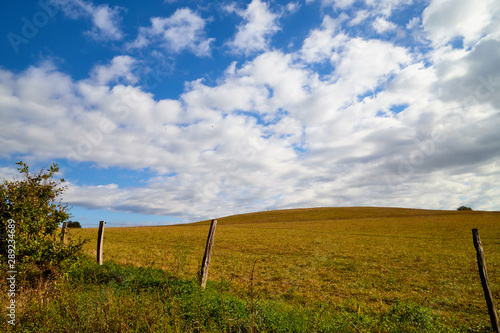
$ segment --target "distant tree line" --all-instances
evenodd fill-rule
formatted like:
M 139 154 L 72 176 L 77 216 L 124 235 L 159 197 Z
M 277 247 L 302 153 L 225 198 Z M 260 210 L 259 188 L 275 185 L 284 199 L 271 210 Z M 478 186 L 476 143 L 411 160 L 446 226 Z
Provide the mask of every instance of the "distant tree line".
M 469 207 L 465 206 L 460 206 L 460 207 L 456 209 L 459 211 L 472 211 L 473 209 Z
M 76 221 L 68 221 L 67 227 L 70 228 L 82 228 L 80 222 Z

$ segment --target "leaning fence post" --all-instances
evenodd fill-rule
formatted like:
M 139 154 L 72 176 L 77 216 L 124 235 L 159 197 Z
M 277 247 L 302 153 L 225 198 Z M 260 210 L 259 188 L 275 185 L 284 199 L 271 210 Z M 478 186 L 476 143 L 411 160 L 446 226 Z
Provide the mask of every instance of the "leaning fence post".
M 207 281 L 208 277 L 208 270 L 210 262 L 213 243 L 214 241 L 214 236 L 217 223 L 217 220 L 213 219 L 211 223 L 210 229 L 207 240 L 205 252 L 202 263 L 200 272 L 199 273 L 199 281 L 202 288 L 205 288 L 206 286 Z
M 105 221 L 100 221 L 98 233 L 97 246 L 97 261 L 99 265 L 102 265 L 103 261 L 103 241 L 104 227 Z
M 499 333 L 499 325 L 498 316 L 493 299 L 489 283 L 486 267 L 483 248 L 480 238 L 478 229 L 472 229 L 474 245 L 476 249 L 477 255 L 477 260 L 479 273 L 488 309 L 493 330 L 494 333 Z
M 61 241 L 64 245 L 65 242 L 65 239 L 66 233 L 68 222 L 63 222 L 62 226 L 61 235 Z

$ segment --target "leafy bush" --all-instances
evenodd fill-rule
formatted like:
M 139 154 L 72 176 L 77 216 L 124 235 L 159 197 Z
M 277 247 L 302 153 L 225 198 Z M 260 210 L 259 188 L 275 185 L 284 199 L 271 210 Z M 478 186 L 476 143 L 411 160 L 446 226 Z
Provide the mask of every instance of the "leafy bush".
M 57 164 L 52 164 L 48 170 L 43 169 L 37 173 L 31 174 L 27 165 L 22 162 L 17 162 L 19 171 L 23 175 L 23 179 L 10 181 L 4 180 L 0 187 L 0 233 L 8 236 L 0 239 L 0 252 L 2 265 L 9 265 L 10 270 L 16 269 L 19 273 L 20 281 L 33 282 L 39 278 L 50 277 L 59 272 L 63 261 L 76 256 L 81 249 L 85 241 L 70 242 L 63 244 L 56 235 L 59 229 L 59 224 L 69 217 L 67 204 L 63 204 L 59 197 L 66 188 L 60 185 L 65 179 L 54 179 L 54 175 L 59 171 Z

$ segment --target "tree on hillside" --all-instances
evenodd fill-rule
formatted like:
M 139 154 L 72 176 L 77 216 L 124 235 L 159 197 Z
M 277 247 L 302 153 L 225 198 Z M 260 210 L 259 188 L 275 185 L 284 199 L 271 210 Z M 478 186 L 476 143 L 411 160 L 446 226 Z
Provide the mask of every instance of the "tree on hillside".
M 469 207 L 465 206 L 460 206 L 460 207 L 456 209 L 459 211 L 472 211 L 473 209 Z
M 36 278 L 51 276 L 59 272 L 63 262 L 70 258 L 74 258 L 82 247 L 85 241 L 70 242 L 63 244 L 57 236 L 60 223 L 68 219 L 68 204 L 63 204 L 59 197 L 66 187 L 62 186 L 64 179 L 55 179 L 54 175 L 59 171 L 57 164 L 52 164 L 48 170 L 43 169 L 37 173 L 30 173 L 28 165 L 22 162 L 17 162 L 18 169 L 23 176 L 22 180 L 4 181 L 0 186 L 0 233 L 4 235 L 0 240 L 0 259 L 3 266 L 8 265 L 9 270 L 13 270 L 12 265 L 19 274 L 20 281 L 31 281 Z
M 70 228 L 82 228 L 80 222 L 76 221 L 68 221 L 67 227 Z

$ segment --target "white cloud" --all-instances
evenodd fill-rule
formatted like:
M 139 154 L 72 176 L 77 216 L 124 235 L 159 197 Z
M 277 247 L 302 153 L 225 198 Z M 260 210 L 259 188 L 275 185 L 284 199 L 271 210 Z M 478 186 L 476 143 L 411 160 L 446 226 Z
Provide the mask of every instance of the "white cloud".
M 408 23 L 406 26 L 406 29 L 411 30 L 421 25 L 421 21 L 420 17 L 413 17 Z
M 404 33 L 399 30 L 397 25 L 393 22 L 390 19 L 394 12 L 412 4 L 414 0 L 387 0 L 379 1 L 367 0 L 360 2 L 348 0 L 321 0 L 322 6 L 327 7 L 332 6 L 335 13 L 341 12 L 339 17 L 346 16 L 348 12 L 350 16 L 341 20 L 348 20 L 346 25 L 350 27 L 361 26 L 354 30 L 364 37 L 373 35 L 373 31 L 382 34 L 391 31 L 395 31 L 400 37 Z M 366 31 L 359 31 L 360 28 Z
M 321 0 L 322 7 L 323 6 L 332 6 L 336 8 L 342 9 L 346 9 L 352 6 L 355 2 L 355 0 Z M 306 3 L 309 3 L 315 1 L 313 0 L 307 0 Z
M 362 22 L 370 16 L 370 12 L 367 10 L 360 10 L 356 12 L 356 15 L 349 23 L 351 26 L 360 24 Z
M 268 99 L 264 110 L 269 113 L 272 113 L 280 108 L 286 108 L 304 101 L 308 93 L 307 91 L 310 79 L 308 71 L 293 63 L 293 56 L 279 52 L 268 52 L 260 55 L 251 62 L 242 67 L 238 74 L 248 76 L 247 80 L 251 80 L 256 84 L 267 87 L 271 90 L 272 96 Z
M 19 171 L 14 168 L 8 167 L 0 167 L 0 183 L 1 183 L 5 180 L 11 181 L 12 180 L 17 179 L 20 175 Z
M 285 7 L 286 11 L 290 13 L 294 13 L 299 10 L 301 6 L 299 2 L 289 2 Z
M 96 6 L 91 2 L 80 0 L 50 0 L 55 4 L 61 8 L 65 15 L 73 19 L 87 18 L 91 20 L 93 25 L 91 30 L 87 32 L 90 35 L 97 40 L 119 40 L 123 39 L 123 33 L 120 28 L 121 19 L 120 12 L 124 9 L 116 6 L 111 8 L 108 4 L 103 4 Z
M 485 35 L 491 33 L 498 33 L 500 26 L 500 2 L 493 0 L 474 1 L 468 0 L 433 0 L 424 11 L 422 17 L 423 26 L 434 46 L 440 46 L 445 45 L 455 38 L 463 38 L 465 45 L 472 45 L 479 39 Z
M 303 60 L 309 63 L 316 62 L 320 62 L 335 56 L 335 50 L 341 47 L 345 43 L 348 38 L 340 29 L 340 25 L 346 18 L 345 16 L 341 16 L 337 19 L 333 19 L 329 16 L 325 16 L 320 29 L 315 29 L 310 32 L 308 37 L 304 41 L 302 48 L 300 52 Z
M 248 56 L 249 55 L 256 52 L 268 50 L 270 39 L 276 32 L 280 30 L 277 21 L 279 17 L 277 14 L 271 12 L 267 3 L 259 0 L 252 0 L 245 10 L 237 10 L 233 8 L 227 10 L 234 11 L 243 18 L 244 22 L 238 28 L 238 30 L 233 40 L 231 40 L 228 44 L 232 51 L 238 53 L 242 53 Z
M 489 104 L 496 108 L 500 108 L 500 96 L 497 92 L 500 88 L 500 69 L 498 65 L 500 61 L 500 56 L 498 51 L 500 48 L 500 41 L 495 38 L 485 37 L 468 51 L 463 51 L 447 52 L 444 57 L 443 54 L 436 63 L 436 68 L 440 76 L 443 80 L 440 93 L 442 98 L 448 101 L 458 101 L 471 111 L 485 104 Z M 486 109 L 479 112 L 483 115 L 486 111 Z
M 99 85 L 103 85 L 107 84 L 111 82 L 115 82 L 121 79 L 128 83 L 135 83 L 138 81 L 136 77 L 133 73 L 133 70 L 136 65 L 136 60 L 129 56 L 115 56 L 109 65 L 102 65 L 94 66 L 91 72 L 91 76 Z
M 128 44 L 129 48 L 142 48 L 147 46 L 154 42 L 158 42 L 163 44 L 164 49 L 170 52 L 177 53 L 188 50 L 200 57 L 209 56 L 211 53 L 211 45 L 215 39 L 205 37 L 205 31 L 206 21 L 198 14 L 187 8 L 182 8 L 177 10 L 168 18 L 159 17 L 151 18 L 151 27 L 140 27 L 138 36 L 135 41 Z
M 391 16 L 393 10 L 407 6 L 413 3 L 413 0 L 364 0 L 364 9 L 358 11 L 357 15 L 352 24 L 358 24 L 362 16 L 366 15 L 368 10 L 370 16 L 381 16 L 387 18 Z M 355 3 L 359 4 L 361 1 L 351 0 L 320 0 L 322 7 L 332 7 L 336 10 L 343 10 L 345 11 L 353 8 Z M 316 0 L 307 0 L 306 3 L 310 3 Z
M 212 87 L 204 85 L 202 80 L 197 80 L 188 84 L 189 90 L 182 97 L 183 101 L 190 110 L 202 113 L 207 112 L 219 111 L 225 114 L 233 112 L 244 112 L 257 114 L 266 121 L 273 122 L 279 116 L 280 110 L 299 103 L 305 100 L 310 79 L 310 73 L 299 66 L 294 65 L 292 56 L 278 52 L 267 52 L 260 55 L 250 62 L 246 63 L 238 69 L 234 63 L 229 66 L 225 76 L 216 86 Z
M 459 196 L 469 193 L 478 207 L 492 210 L 498 190 L 492 185 L 499 172 L 495 159 L 500 152 L 497 129 L 500 125 L 494 99 L 479 101 L 483 108 L 461 114 L 462 118 L 453 118 L 455 98 L 438 95 L 443 82 L 434 68 L 412 63 L 407 51 L 385 42 L 350 39 L 346 43 L 332 80 L 319 80 L 316 74 L 294 62 L 293 56 L 278 52 L 267 52 L 241 66 L 231 65 L 217 85 L 210 87 L 199 81 L 192 82 L 180 100 L 155 101 L 151 95 L 129 86 L 117 85 L 111 88 L 90 80 L 74 81 L 50 66 L 35 67 L 18 74 L 2 70 L 0 74 L 0 106 L 2 110 L 0 126 L 1 156 L 20 154 L 39 161 L 70 158 L 70 162 L 60 165 L 70 181 L 72 164 L 87 160 L 99 166 L 152 170 L 152 177 L 143 187 L 127 187 L 110 184 L 99 186 L 72 183 L 64 199 L 72 205 L 137 213 L 179 216 L 189 221 L 244 212 L 288 207 L 370 205 L 439 208 L 457 208 L 462 202 Z M 464 58 L 453 60 L 470 69 L 470 76 L 488 70 L 488 63 L 474 69 L 495 44 L 485 45 Z M 357 98 L 358 93 L 375 87 L 382 82 L 388 82 L 385 90 L 362 99 Z M 262 112 L 274 119 L 268 125 L 258 124 L 251 112 Z M 390 113 L 391 106 L 407 104 L 407 109 L 396 115 Z M 385 117 L 376 116 L 379 111 L 388 113 Z M 303 156 L 297 149 L 307 149 Z
M 415 1 L 413 0 L 365 0 L 366 5 L 370 7 L 372 11 L 374 11 L 376 15 L 380 15 L 385 18 L 389 18 L 394 10 L 400 8 L 410 5 Z
M 346 43 L 344 51 L 339 58 L 336 67 L 335 73 L 345 87 L 351 90 L 351 93 L 363 93 L 370 89 L 374 90 L 379 84 L 393 75 L 399 72 L 401 68 L 411 63 L 412 58 L 405 48 L 395 46 L 390 43 L 377 40 L 366 40 L 359 38 L 355 38 Z
M 397 26 L 392 22 L 388 21 L 385 19 L 381 17 L 378 17 L 372 24 L 373 27 L 377 33 L 384 33 L 386 32 L 395 30 Z
M 91 14 L 94 27 L 91 33 L 96 39 L 113 40 L 120 40 L 123 38 L 123 34 L 118 26 L 122 18 L 119 15 L 119 10 L 116 8 L 111 8 L 107 5 L 101 5 L 96 7 Z
M 268 90 L 264 85 L 260 86 L 251 81 L 248 77 L 236 77 L 232 78 L 227 78 L 225 82 L 215 87 L 211 87 L 205 86 L 200 80 L 190 83 L 190 91 L 184 94 L 183 99 L 189 106 L 201 109 L 215 109 L 226 113 L 238 110 L 248 112 L 259 112 L 259 110 L 263 110 L 269 94 Z

